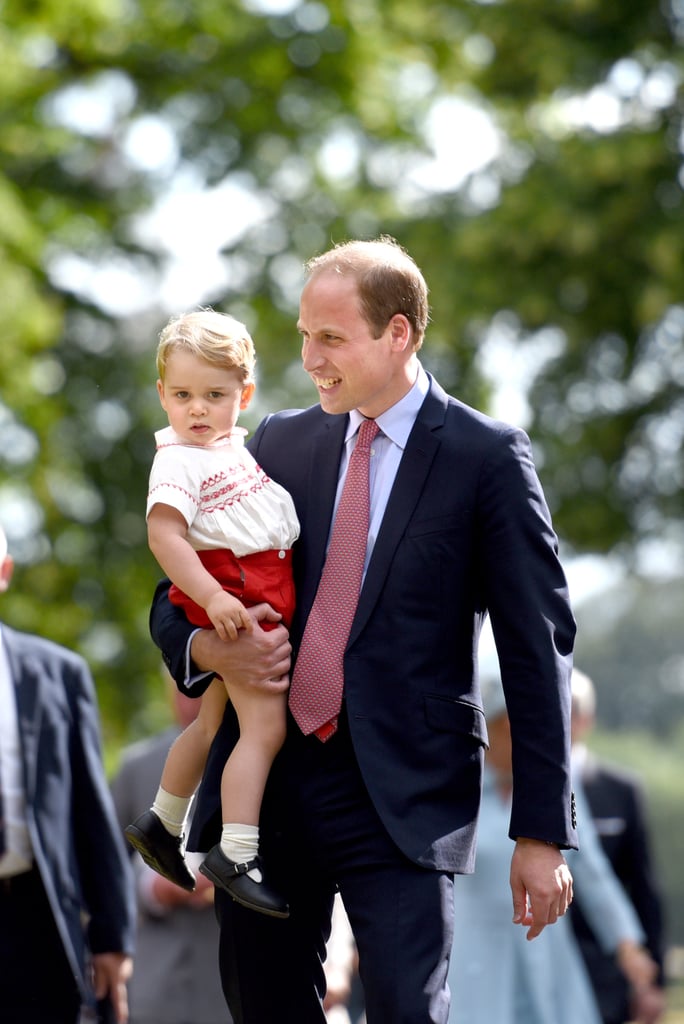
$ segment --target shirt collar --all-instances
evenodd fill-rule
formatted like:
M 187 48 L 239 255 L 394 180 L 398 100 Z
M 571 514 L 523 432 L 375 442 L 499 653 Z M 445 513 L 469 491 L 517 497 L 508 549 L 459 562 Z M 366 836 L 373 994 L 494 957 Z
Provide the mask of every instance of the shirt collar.
M 376 421 L 382 433 L 401 449 L 405 448 L 410 433 L 425 398 L 430 388 L 430 381 L 422 366 L 418 361 L 418 369 L 415 382 L 407 394 L 387 410 L 377 417 Z M 356 408 L 349 412 L 349 421 L 345 438 L 345 443 L 354 435 L 365 418 Z

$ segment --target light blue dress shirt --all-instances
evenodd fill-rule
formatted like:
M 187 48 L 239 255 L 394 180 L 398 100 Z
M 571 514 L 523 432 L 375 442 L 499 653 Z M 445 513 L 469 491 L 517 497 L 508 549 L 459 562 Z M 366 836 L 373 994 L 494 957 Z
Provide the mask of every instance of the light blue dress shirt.
M 415 382 L 406 395 L 376 419 L 380 431 L 372 442 L 369 481 L 371 514 L 364 572 L 369 563 L 403 453 L 419 411 L 429 390 L 429 378 L 419 363 Z M 349 422 L 340 464 L 340 471 L 334 509 L 336 514 L 345 480 L 349 460 L 358 436 L 358 430 L 365 417 L 357 410 L 352 410 L 349 415 Z

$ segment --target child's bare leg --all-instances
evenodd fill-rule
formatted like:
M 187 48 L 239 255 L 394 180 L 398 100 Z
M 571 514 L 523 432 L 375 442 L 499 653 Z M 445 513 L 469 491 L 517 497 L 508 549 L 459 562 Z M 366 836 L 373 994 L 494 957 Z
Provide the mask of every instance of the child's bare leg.
M 262 798 L 273 760 L 284 742 L 286 729 L 287 693 L 268 693 L 255 689 L 231 692 L 228 685 L 231 699 L 239 722 L 240 736 L 223 769 L 221 785 L 222 822 L 238 822 L 258 826 Z
M 227 701 L 227 691 L 221 679 L 214 679 L 200 700 L 199 712 L 195 720 L 186 727 L 173 743 L 167 756 L 161 779 L 161 786 L 167 791 L 180 797 L 189 797 L 193 795 L 202 777 L 211 744 L 222 721 Z
M 223 825 L 220 846 L 211 850 L 200 870 L 244 905 L 274 916 L 284 917 L 290 912 L 284 899 L 268 885 L 255 861 L 259 851 L 259 819 L 261 804 L 271 765 L 285 738 L 287 693 L 273 694 L 254 689 L 231 688 L 228 682 L 227 689 L 239 720 L 240 736 L 223 770 L 221 786 L 222 819 Z M 249 870 L 245 871 L 245 866 L 251 863 Z
M 152 808 L 166 829 L 175 837 L 183 834 L 185 822 L 194 793 L 201 779 L 211 743 L 222 721 L 227 699 L 225 687 L 220 679 L 214 679 L 202 697 L 198 716 L 181 734 L 174 742 L 167 756 L 160 783 Z

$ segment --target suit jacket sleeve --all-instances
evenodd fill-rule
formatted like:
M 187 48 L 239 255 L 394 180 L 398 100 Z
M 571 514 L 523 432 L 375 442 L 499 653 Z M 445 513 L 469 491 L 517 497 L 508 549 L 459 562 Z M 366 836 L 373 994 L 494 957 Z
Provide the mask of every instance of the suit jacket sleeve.
M 577 846 L 570 779 L 570 677 L 575 630 L 566 581 L 558 556 L 558 545 L 551 518 L 533 462 L 530 441 L 522 431 L 510 428 L 503 433 L 482 471 L 479 488 L 480 540 L 486 605 L 489 610 L 510 720 L 513 745 L 514 790 L 510 836 L 523 836 L 556 842 L 565 847 Z
M 73 734 L 72 741 L 75 835 L 84 899 L 89 917 L 88 928 L 89 947 L 93 953 L 108 952 L 133 952 L 136 916 L 132 875 L 103 768 L 98 710 L 93 682 L 88 668 L 80 658 L 73 662 L 73 685 L 67 687 L 73 715 Z
M 171 603 L 168 596 L 171 581 L 165 578 L 160 581 L 156 588 L 150 613 L 150 630 L 153 641 L 160 650 L 164 663 L 180 691 L 194 697 L 199 697 L 205 692 L 213 678 L 213 674 L 204 674 L 196 672 L 189 656 L 189 643 L 197 628 L 190 624 L 182 610 Z

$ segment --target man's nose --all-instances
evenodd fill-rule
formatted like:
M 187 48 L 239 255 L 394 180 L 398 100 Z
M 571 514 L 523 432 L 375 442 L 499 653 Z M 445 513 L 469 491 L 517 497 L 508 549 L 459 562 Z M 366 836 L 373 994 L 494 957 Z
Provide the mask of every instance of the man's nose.
M 311 340 L 303 341 L 301 355 L 303 367 L 305 371 L 310 372 L 321 366 L 324 361 L 316 345 Z

